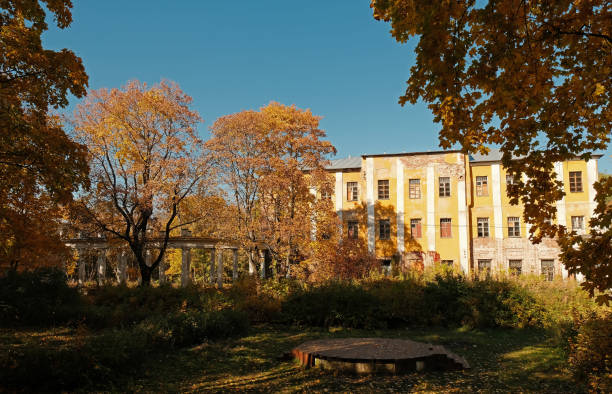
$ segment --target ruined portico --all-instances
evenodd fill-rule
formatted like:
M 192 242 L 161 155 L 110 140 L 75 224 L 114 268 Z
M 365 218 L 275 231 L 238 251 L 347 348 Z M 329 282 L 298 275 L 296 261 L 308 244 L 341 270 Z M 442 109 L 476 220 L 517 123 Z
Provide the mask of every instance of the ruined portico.
M 223 288 L 223 255 L 227 250 L 232 252 L 232 282 L 238 279 L 238 253 L 239 247 L 234 243 L 217 238 L 192 236 L 186 231 L 180 236 L 169 237 L 166 249 L 180 249 L 182 262 L 181 267 L 181 287 L 187 286 L 191 280 L 191 254 L 194 249 L 207 250 L 210 254 L 210 284 L 216 283 L 219 288 Z M 125 243 L 118 239 L 108 239 L 101 236 L 96 237 L 82 237 L 66 240 L 65 244 L 78 252 L 77 273 L 79 286 L 86 281 L 86 261 L 83 257 L 85 251 L 97 251 L 96 272 L 98 282 L 103 284 L 106 273 L 106 267 L 107 251 L 111 249 L 119 249 L 118 258 L 117 280 L 121 285 L 127 281 L 127 260 L 130 250 Z M 149 238 L 145 245 L 145 256 L 147 264 L 150 265 L 155 254 L 153 251 L 159 251 L 166 240 L 163 236 Z M 166 266 L 163 260 L 159 265 L 159 276 L 161 284 L 166 281 L 165 274 Z

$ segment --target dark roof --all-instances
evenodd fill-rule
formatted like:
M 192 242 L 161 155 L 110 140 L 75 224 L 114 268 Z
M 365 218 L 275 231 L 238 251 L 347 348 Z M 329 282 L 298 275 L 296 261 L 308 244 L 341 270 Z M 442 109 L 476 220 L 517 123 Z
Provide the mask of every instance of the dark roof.
M 442 154 L 451 153 L 461 153 L 461 150 L 443 150 L 442 151 L 438 151 L 416 152 L 404 152 L 394 153 L 372 154 L 365 154 L 361 156 L 365 158 L 368 157 L 377 157 L 398 156 L 402 156 L 425 155 Z

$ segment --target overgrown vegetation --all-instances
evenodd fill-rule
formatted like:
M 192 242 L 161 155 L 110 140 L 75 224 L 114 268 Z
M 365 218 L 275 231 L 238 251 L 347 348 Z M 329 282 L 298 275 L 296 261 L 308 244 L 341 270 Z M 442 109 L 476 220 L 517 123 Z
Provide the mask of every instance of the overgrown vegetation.
M 14 337 L 0 343 L 0 379 L 5 385 L 36 390 L 53 390 L 123 386 L 128 377 L 146 375 L 150 362 L 170 357 L 185 348 L 246 335 L 253 324 L 273 324 L 284 330 L 332 330 L 342 327 L 346 330 L 429 330 L 433 327 L 454 331 L 510 330 L 508 335 L 520 335 L 525 330 L 538 330 L 567 362 L 568 376 L 575 375 L 577 384 L 592 387 L 609 387 L 611 341 L 610 330 L 610 313 L 605 307 L 597 306 L 577 284 L 570 282 L 545 282 L 535 277 L 469 279 L 444 271 L 392 279 L 379 277 L 356 281 L 332 281 L 316 284 L 307 284 L 289 280 L 280 281 L 245 278 L 226 290 L 204 287 L 175 288 L 171 286 L 151 287 L 102 286 L 88 288 L 82 293 L 66 285 L 64 275 L 57 271 L 46 269 L 32 272 L 12 273 L 0 279 L 0 300 L 1 326 L 10 327 Z M 67 333 L 59 338 L 37 337 L 17 341 L 20 332 L 31 332 L 40 330 L 63 331 Z M 31 370 L 42 370 L 37 380 L 29 379 Z

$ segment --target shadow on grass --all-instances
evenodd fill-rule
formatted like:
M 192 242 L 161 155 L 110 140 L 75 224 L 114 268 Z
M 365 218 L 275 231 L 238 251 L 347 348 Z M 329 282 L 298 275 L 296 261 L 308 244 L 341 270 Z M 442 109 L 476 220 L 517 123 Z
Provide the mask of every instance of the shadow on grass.
M 132 391 L 204 391 L 208 392 L 239 391 L 295 392 L 304 391 L 315 391 L 388 392 L 399 391 L 490 392 L 494 391 L 553 392 L 579 392 L 583 389 L 575 385 L 565 371 L 563 354 L 551 341 L 545 332 L 533 330 L 506 330 L 474 331 L 445 329 L 397 330 L 323 330 L 260 326 L 253 329 L 250 336 L 240 339 L 204 345 L 172 355 L 162 362 L 151 362 L 147 376 L 127 384 L 125 389 Z M 363 376 L 330 373 L 316 369 L 305 370 L 293 361 L 283 362 L 277 360 L 277 356 L 312 338 L 379 337 L 404 338 L 444 345 L 469 361 L 473 369 L 465 371 L 414 373 L 402 375 L 391 375 Z

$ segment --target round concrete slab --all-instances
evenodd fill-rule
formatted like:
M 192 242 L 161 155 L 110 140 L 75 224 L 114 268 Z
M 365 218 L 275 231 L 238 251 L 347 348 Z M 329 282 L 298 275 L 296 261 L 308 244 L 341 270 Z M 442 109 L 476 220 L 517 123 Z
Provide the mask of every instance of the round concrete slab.
M 304 343 L 293 349 L 292 354 L 306 367 L 319 366 L 326 369 L 342 370 L 360 373 L 372 373 L 379 372 L 398 373 L 417 370 L 434 369 L 458 369 L 469 368 L 467 361 L 461 357 L 449 351 L 442 346 L 429 344 L 403 339 L 379 338 L 343 338 L 337 339 L 314 340 Z

